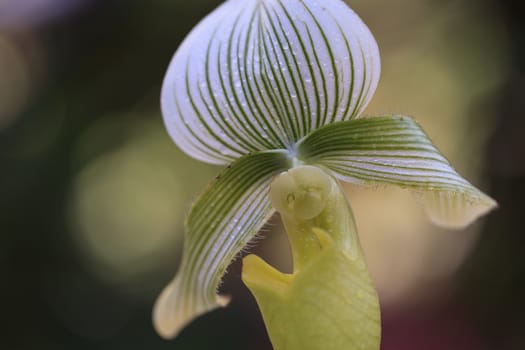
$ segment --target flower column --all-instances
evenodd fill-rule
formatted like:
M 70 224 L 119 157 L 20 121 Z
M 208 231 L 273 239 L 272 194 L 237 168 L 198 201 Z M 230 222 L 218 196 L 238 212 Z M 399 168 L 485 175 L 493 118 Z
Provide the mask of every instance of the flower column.
M 369 275 L 359 242 L 352 213 L 342 190 L 334 178 L 319 168 L 311 166 L 300 166 L 277 176 L 271 184 L 270 197 L 273 205 L 279 212 L 287 230 L 293 253 L 293 274 L 282 274 L 254 255 L 247 256 L 243 261 L 243 280 L 255 296 L 263 315 L 268 332 L 275 350 L 339 350 L 343 349 L 366 350 L 378 350 L 380 342 L 380 310 L 377 295 Z

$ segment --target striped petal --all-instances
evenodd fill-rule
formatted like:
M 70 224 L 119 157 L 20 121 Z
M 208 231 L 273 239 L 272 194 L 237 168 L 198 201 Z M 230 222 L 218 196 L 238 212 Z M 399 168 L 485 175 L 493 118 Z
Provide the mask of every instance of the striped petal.
M 363 110 L 374 93 L 380 74 L 379 52 L 373 36 L 358 16 L 340 0 L 228 0 L 197 25 L 178 49 L 168 69 L 162 91 L 162 111 L 168 131 L 179 147 L 191 156 L 210 163 L 225 164 L 241 156 L 255 151 L 290 148 L 298 140 L 313 130 L 332 122 L 352 119 Z
M 153 317 L 154 325 L 159 334 L 166 338 L 172 338 L 188 323 L 201 314 L 219 306 L 227 305 L 227 298 L 217 296 L 216 292 L 221 278 L 229 264 L 239 252 L 256 234 L 272 213 L 268 196 L 269 183 L 274 175 L 288 168 L 288 160 L 285 152 L 277 151 L 269 151 L 254 154 L 241 158 L 225 170 L 195 202 L 187 219 L 186 226 L 186 236 L 182 262 L 178 273 L 175 278 L 160 295 L 154 308 Z
M 415 191 L 423 202 L 427 212 L 433 222 L 440 225 L 450 227 L 464 227 L 496 206 L 495 201 L 477 189 L 457 173 L 435 147 L 417 123 L 410 118 L 398 116 L 359 119 L 330 125 L 311 133 L 298 144 L 298 156 L 310 164 L 316 164 L 329 168 L 342 180 L 354 183 L 371 184 L 387 184 L 396 185 Z

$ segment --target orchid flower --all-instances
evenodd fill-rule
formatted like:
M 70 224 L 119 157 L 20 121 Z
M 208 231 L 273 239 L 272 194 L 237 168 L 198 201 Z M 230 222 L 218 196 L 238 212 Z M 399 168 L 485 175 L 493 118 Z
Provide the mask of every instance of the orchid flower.
M 161 336 L 171 338 L 196 317 L 228 302 L 227 297 L 217 295 L 217 290 L 226 268 L 277 209 L 282 216 L 292 242 L 296 212 L 286 212 L 286 205 L 279 207 L 279 199 L 270 198 L 270 186 L 279 188 L 282 176 L 302 176 L 292 170 L 306 168 L 307 179 L 311 176 L 317 192 L 312 198 L 328 193 L 329 199 L 304 220 L 310 225 L 309 234 L 323 247 L 335 246 L 333 256 L 344 250 L 340 241 L 332 236 L 335 229 L 347 230 L 334 224 L 318 227 L 323 215 L 351 217 L 334 179 L 364 185 L 396 185 L 413 192 L 434 223 L 450 227 L 463 227 L 495 207 L 496 203 L 459 175 L 412 118 L 400 116 L 359 117 L 375 92 L 380 77 L 380 62 L 378 46 L 367 25 L 341 0 L 227 0 L 198 24 L 179 47 L 167 71 L 162 90 L 162 111 L 167 129 L 176 144 L 185 152 L 198 160 L 226 167 L 193 204 L 187 218 L 185 242 L 181 265 L 174 279 L 160 295 L 154 309 L 154 325 Z M 243 278 L 258 300 L 262 292 L 256 280 L 270 270 L 261 266 L 256 257 L 249 257 Z M 309 206 L 312 200 L 307 194 L 296 204 Z M 328 185 L 319 189 L 315 184 L 319 177 Z M 361 252 L 356 265 L 364 267 Z M 312 166 L 325 174 L 316 176 Z M 332 208 L 331 214 L 324 211 L 325 205 Z M 260 305 L 264 315 L 268 307 Z

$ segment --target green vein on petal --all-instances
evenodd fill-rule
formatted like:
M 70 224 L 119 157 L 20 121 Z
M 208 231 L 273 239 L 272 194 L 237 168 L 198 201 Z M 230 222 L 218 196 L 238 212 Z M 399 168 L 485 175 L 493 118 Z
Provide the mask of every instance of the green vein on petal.
M 318 165 L 328 168 L 344 181 L 361 184 L 378 184 L 395 185 L 412 190 L 423 203 L 427 214 L 434 223 L 445 227 L 462 228 L 497 206 L 494 200 L 476 188 L 458 174 L 436 148 L 418 124 L 411 118 L 400 116 L 385 116 L 359 119 L 331 124 L 315 131 L 300 141 L 297 147 L 297 155 L 307 163 Z
M 209 163 L 226 164 L 246 154 L 263 150 L 289 148 L 301 138 L 317 128 L 332 122 L 356 118 L 366 106 L 376 88 L 380 71 L 379 52 L 372 34 L 358 16 L 340 0 L 228 0 L 200 22 L 182 43 L 169 66 L 162 89 L 162 108 L 165 124 L 175 143 L 190 156 Z
M 166 338 L 172 338 L 186 325 L 199 315 L 227 303 L 227 298 L 217 296 L 216 292 L 223 274 L 228 266 L 239 252 L 256 234 L 272 213 L 268 196 L 269 184 L 273 176 L 288 168 L 287 152 L 282 151 L 268 151 L 251 154 L 241 158 L 223 171 L 194 203 L 187 219 L 185 243 L 181 265 L 175 278 L 163 291 L 156 302 L 153 315 L 154 326 L 160 335 Z

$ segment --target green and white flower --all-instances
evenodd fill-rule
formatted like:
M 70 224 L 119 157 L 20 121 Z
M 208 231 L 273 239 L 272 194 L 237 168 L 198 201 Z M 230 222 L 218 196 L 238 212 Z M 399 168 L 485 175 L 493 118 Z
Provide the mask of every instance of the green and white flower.
M 378 47 L 370 31 L 357 15 L 340 0 L 228 0 L 193 29 L 177 51 L 169 67 L 162 90 L 162 110 L 166 126 L 175 143 L 189 155 L 201 161 L 228 166 L 195 201 L 186 221 L 186 238 L 181 266 L 175 278 L 161 294 L 154 309 L 154 325 L 163 337 L 172 338 L 188 323 L 201 314 L 227 303 L 227 298 L 215 294 L 221 278 L 229 264 L 257 233 L 274 211 L 269 198 L 269 185 L 278 174 L 301 165 L 318 166 L 343 181 L 366 185 L 397 185 L 414 192 L 434 222 L 450 227 L 463 227 L 494 207 L 495 202 L 458 175 L 413 119 L 401 116 L 359 117 L 375 91 L 380 76 L 380 61 Z

